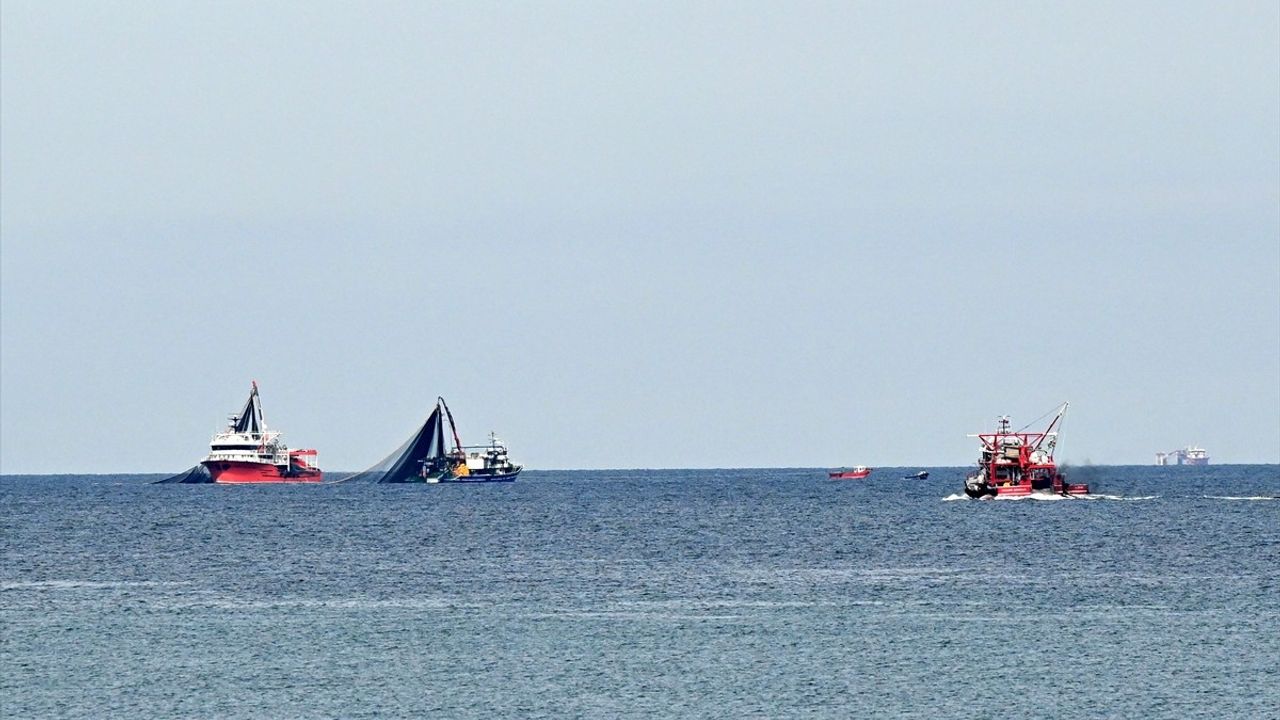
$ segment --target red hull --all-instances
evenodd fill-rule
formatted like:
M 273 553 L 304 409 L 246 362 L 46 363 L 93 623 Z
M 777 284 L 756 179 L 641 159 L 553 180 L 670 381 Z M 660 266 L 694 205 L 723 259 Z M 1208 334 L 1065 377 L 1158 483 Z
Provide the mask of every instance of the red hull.
M 323 478 L 322 471 L 312 468 L 295 470 L 296 475 L 283 475 L 278 466 L 267 463 L 259 463 L 228 461 L 213 461 L 204 463 L 216 483 L 223 484 L 302 483 L 321 483 Z
M 870 468 L 865 470 L 838 472 L 829 472 L 829 479 L 861 479 L 867 477 L 872 471 Z
M 998 486 L 994 488 L 996 495 L 1005 497 L 1012 496 L 1025 496 L 1030 495 L 1034 492 L 1032 488 L 1029 484 L 1022 484 L 1020 485 Z M 1062 484 L 1053 488 L 1053 493 L 1068 495 L 1082 495 L 1091 493 L 1087 484 Z

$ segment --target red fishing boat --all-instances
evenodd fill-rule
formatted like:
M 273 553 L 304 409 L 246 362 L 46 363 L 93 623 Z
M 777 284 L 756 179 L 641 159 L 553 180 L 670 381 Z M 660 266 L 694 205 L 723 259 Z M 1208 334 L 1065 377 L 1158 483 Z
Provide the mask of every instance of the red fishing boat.
M 1062 495 L 1081 495 L 1089 493 L 1089 485 L 1080 483 L 1074 484 L 1067 482 L 1064 474 L 1058 470 L 1053 456 L 1062 422 L 1069 403 L 1063 403 L 1044 432 L 1011 431 L 1009 416 L 999 417 L 997 432 L 974 435 L 981 442 L 981 454 L 977 469 L 965 479 L 965 493 L 973 498 L 1000 496 L 1027 496 L 1035 492 L 1054 493 Z
M 845 469 L 831 471 L 827 472 L 830 479 L 859 479 L 866 478 L 874 469 L 860 465 L 847 470 Z
M 313 449 L 291 450 L 281 441 L 281 433 L 268 430 L 263 416 L 257 384 L 254 380 L 248 401 L 239 415 L 230 415 L 227 429 L 215 435 L 211 443 L 211 452 L 201 463 L 209 472 L 214 482 L 224 484 L 274 483 L 317 483 L 323 480 L 323 473 L 316 465 L 317 452 Z

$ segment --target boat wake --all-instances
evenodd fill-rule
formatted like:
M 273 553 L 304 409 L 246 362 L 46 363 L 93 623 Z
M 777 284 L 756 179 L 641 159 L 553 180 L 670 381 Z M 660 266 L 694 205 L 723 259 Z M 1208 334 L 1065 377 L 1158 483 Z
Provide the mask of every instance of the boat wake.
M 1280 500 L 1280 495 L 1270 496 L 1214 496 L 1204 495 L 1203 498 L 1208 499 L 1235 501 L 1255 501 Z
M 1025 495 L 983 496 L 979 498 L 971 498 L 963 493 L 958 493 L 944 497 L 943 501 L 963 500 L 994 501 L 1006 502 L 1015 501 L 1054 501 L 1084 499 L 1092 499 L 1100 496 L 1088 496 L 1066 495 L 1048 492 L 1033 492 Z
M 1079 496 L 1079 499 L 1090 500 L 1107 500 L 1130 501 L 1141 501 L 1157 499 L 1162 496 L 1157 495 L 1137 496 L 1129 497 L 1125 496 L 1102 494 L 1093 494 L 1091 495 Z
M 1090 494 L 1086 495 L 1070 494 L 1062 494 L 1047 492 L 1034 492 L 1026 495 L 1010 496 L 983 497 L 978 500 L 1007 501 L 1056 501 L 1071 500 L 1094 501 L 1108 500 L 1117 501 L 1142 501 L 1158 499 L 1159 495 L 1136 496 L 1130 497 L 1105 494 Z M 942 501 L 974 500 L 964 493 L 956 493 L 942 498 Z

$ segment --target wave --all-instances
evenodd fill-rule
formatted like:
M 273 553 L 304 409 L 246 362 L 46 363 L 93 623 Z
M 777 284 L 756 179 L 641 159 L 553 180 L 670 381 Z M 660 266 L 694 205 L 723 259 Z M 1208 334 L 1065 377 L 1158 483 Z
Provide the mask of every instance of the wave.
M 189 582 L 143 581 L 99 581 L 77 580 L 46 580 L 42 581 L 20 581 L 0 582 L 0 591 L 29 590 L 93 589 L 114 589 L 136 587 L 164 587 L 189 585 Z
M 418 610 L 471 609 L 481 607 L 476 603 L 456 602 L 443 598 L 404 598 L 382 599 L 344 598 L 316 598 L 246 599 L 210 597 L 206 598 L 186 599 L 164 603 L 167 608 L 203 608 L 219 610 L 253 611 L 260 610 L 339 610 L 398 609 Z
M 630 611 L 642 611 L 650 609 L 668 610 L 673 609 L 691 610 L 724 609 L 740 608 L 745 609 L 779 609 L 808 608 L 820 605 L 831 605 L 835 603 L 818 603 L 811 601 L 783 601 L 716 599 L 704 600 L 621 600 L 611 603 L 610 607 Z
M 565 609 L 527 614 L 523 616 L 534 619 L 574 619 L 597 620 L 634 620 L 664 622 L 687 622 L 691 621 L 732 622 L 745 623 L 751 621 L 747 616 L 736 614 L 711 614 L 598 610 Z
M 1090 494 L 1092 495 L 1076 496 L 1080 499 L 1093 500 L 1107 500 L 1130 501 L 1143 501 L 1157 499 L 1161 497 L 1160 495 L 1134 496 L 1125 496 L 1105 494 Z

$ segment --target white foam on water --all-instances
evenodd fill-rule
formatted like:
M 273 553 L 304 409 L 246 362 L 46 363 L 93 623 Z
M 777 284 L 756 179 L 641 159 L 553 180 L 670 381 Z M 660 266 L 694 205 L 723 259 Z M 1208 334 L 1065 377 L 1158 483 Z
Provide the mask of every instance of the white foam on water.
M 652 600 L 618 601 L 610 604 L 614 607 L 638 610 L 649 608 L 658 609 L 679 609 L 689 611 L 696 611 L 706 609 L 727 609 L 731 608 L 760 609 L 808 608 L 820 604 L 810 601 L 776 601 L 754 600 L 710 599 L 706 600 Z M 820 603 L 828 606 L 835 603 Z
M 605 611 L 566 609 L 567 610 L 529 614 L 522 616 L 535 619 L 583 619 L 606 620 L 637 620 L 666 622 L 670 621 L 721 622 L 745 622 L 749 619 L 744 615 L 728 614 L 703 614 L 685 613 Z
M 1108 500 L 1121 501 L 1143 501 L 1157 499 L 1162 496 L 1155 495 L 1127 497 L 1118 495 L 1102 494 L 1061 494 L 1043 491 L 1039 491 L 1024 495 L 985 496 L 982 500 L 1019 501 L 1029 500 L 1038 501 L 1081 500 L 1090 501 Z M 972 499 L 962 493 L 957 493 L 942 498 L 942 501 L 955 501 Z M 1269 498 L 1223 498 L 1227 499 L 1271 499 Z
M 354 598 L 251 600 L 228 598 L 206 598 L 165 603 L 165 607 L 180 608 L 201 608 L 235 610 L 239 611 L 308 609 L 313 610 L 334 609 L 338 610 L 391 609 L 427 610 L 473 608 L 479 606 L 473 603 L 458 603 L 442 598 L 398 598 L 377 600 Z
M 76 580 L 48 580 L 46 581 L 21 581 L 0 583 L 0 591 L 21 590 L 53 590 L 76 589 L 116 589 L 136 587 L 163 587 L 188 585 L 188 582 L 140 581 L 98 581 Z
M 1010 495 L 984 496 L 980 498 L 971 498 L 967 495 L 963 493 L 957 493 L 942 498 L 942 501 L 957 501 L 974 499 L 986 501 L 989 500 L 996 500 L 1004 502 L 1013 501 L 1038 500 L 1056 500 L 1073 499 L 1078 496 L 1066 496 L 1048 492 L 1033 492 L 1025 495 Z
M 1202 498 L 1208 499 L 1212 499 L 1234 501 L 1255 501 L 1276 500 L 1280 500 L 1280 496 L 1210 496 L 1206 495 Z
M 937 578 L 954 576 L 961 572 L 955 569 L 922 567 L 892 567 L 871 569 L 855 568 L 798 568 L 774 572 L 773 575 L 813 582 L 891 582 L 903 583 L 931 581 Z
M 1079 496 L 1062 495 L 1045 491 L 1034 491 L 1030 493 L 1022 495 L 998 495 L 990 499 L 1003 502 L 1020 501 L 1055 501 L 1075 499 Z

